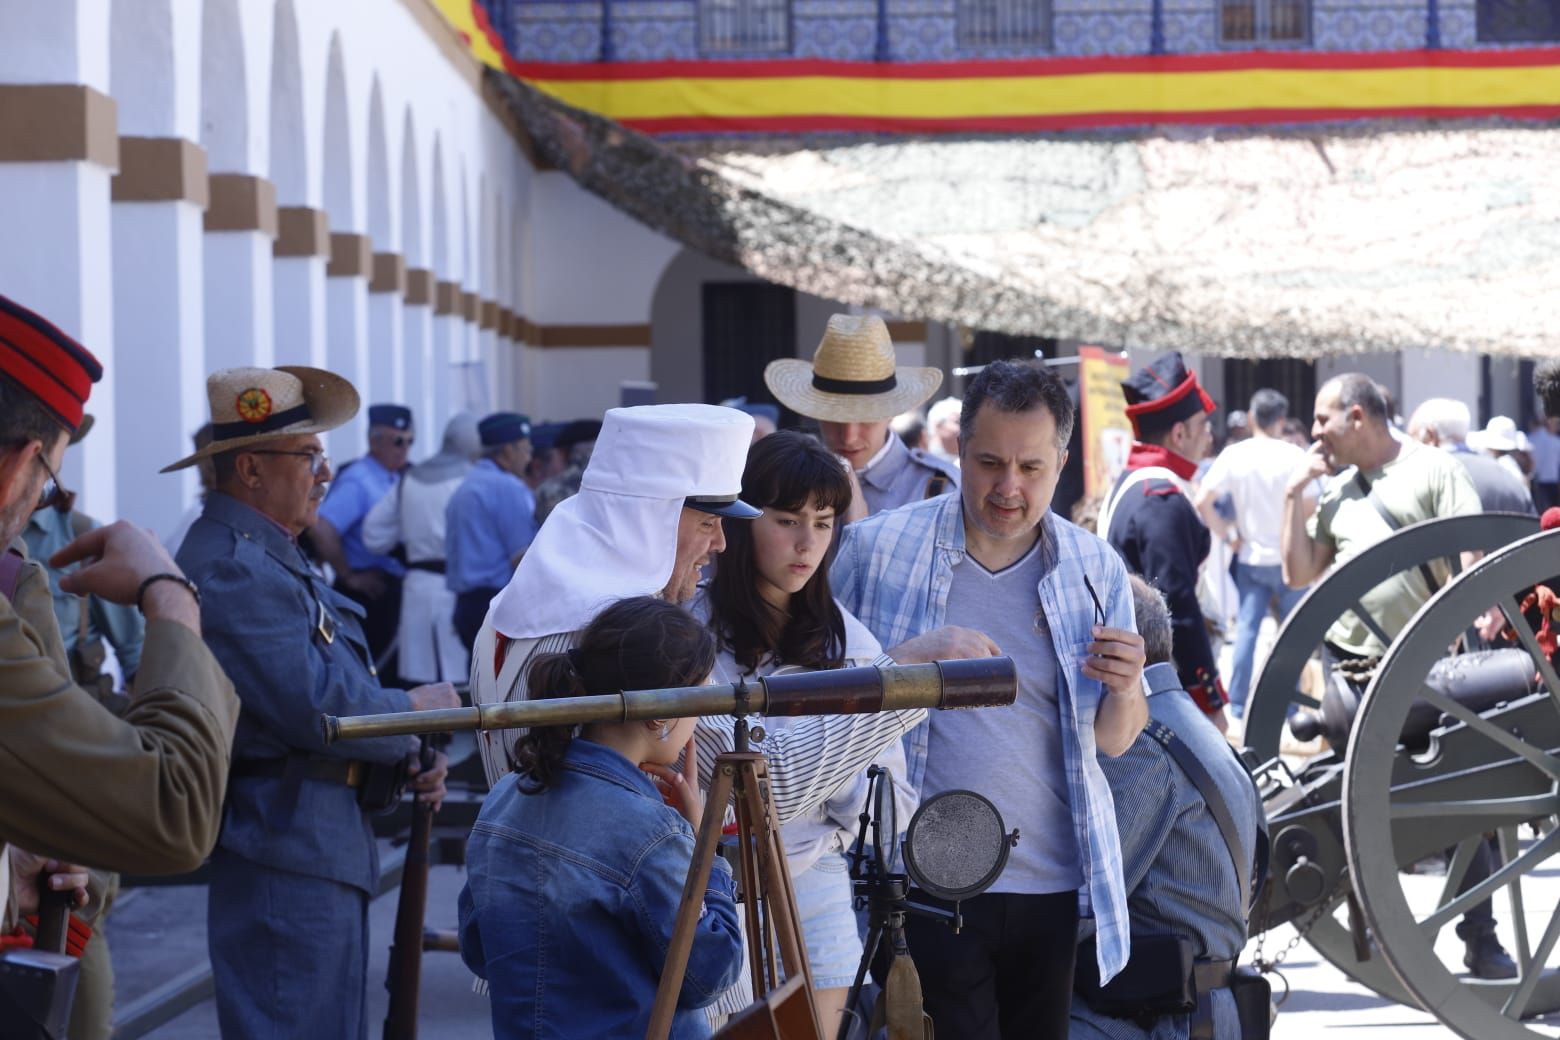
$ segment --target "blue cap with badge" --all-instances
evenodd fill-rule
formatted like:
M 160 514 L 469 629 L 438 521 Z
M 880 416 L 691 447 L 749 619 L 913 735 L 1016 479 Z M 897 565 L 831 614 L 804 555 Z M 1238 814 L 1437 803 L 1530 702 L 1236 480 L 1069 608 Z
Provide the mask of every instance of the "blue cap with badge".
M 382 426 L 404 431 L 412 426 L 413 412 L 405 406 L 393 404 L 376 404 L 369 407 L 368 416 L 370 426 Z
M 477 424 L 482 447 L 494 447 L 530 438 L 531 434 L 531 424 L 529 418 L 519 413 L 499 412 L 488 415 Z

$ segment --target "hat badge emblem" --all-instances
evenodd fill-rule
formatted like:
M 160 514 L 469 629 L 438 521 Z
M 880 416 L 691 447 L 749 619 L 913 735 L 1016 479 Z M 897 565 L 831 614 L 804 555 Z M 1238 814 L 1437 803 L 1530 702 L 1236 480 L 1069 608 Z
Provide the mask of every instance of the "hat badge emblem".
M 272 414 L 273 404 L 270 396 L 263 388 L 251 387 L 241 392 L 236 399 L 236 409 L 240 418 L 246 422 L 253 424 L 261 423 Z

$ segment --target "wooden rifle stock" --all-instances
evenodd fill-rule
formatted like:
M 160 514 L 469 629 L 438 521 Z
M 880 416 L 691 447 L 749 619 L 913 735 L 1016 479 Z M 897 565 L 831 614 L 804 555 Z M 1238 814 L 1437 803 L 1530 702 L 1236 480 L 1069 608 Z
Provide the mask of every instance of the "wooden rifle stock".
M 414 797 L 411 828 L 404 864 L 386 980 L 389 999 L 383 1032 L 383 1040 L 416 1040 L 423 937 L 429 870 L 433 807 Z M 421 737 L 420 768 L 425 771 L 432 768 L 436 760 L 436 750 L 427 735 Z

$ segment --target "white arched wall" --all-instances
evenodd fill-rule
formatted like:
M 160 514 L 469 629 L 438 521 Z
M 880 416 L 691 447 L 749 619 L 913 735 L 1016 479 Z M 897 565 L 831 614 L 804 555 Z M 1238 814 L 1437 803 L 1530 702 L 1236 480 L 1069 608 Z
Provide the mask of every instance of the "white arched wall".
M 402 337 L 401 376 L 405 399 L 416 415 L 419 424 L 429 438 L 440 435 L 445 418 L 434 392 L 432 361 L 433 287 L 434 279 L 427 256 L 422 186 L 426 181 L 419 169 L 419 145 L 412 110 L 407 106 L 403 115 L 400 150 L 400 200 L 402 252 L 406 271 L 406 288 L 401 323 Z
M 357 388 L 364 406 L 352 422 L 325 436 L 331 457 L 346 460 L 360 455 L 366 445 L 367 407 L 379 399 L 369 379 L 367 326 L 368 282 L 371 248 L 367 242 L 360 210 L 361 186 L 353 158 L 363 150 L 354 133 L 368 121 L 367 104 L 353 111 L 347 87 L 347 73 L 342 38 L 339 30 L 330 36 L 325 77 L 322 134 L 322 197 L 330 228 L 331 255 L 326 278 L 326 367 L 351 381 Z
M 459 284 L 459 258 L 463 236 L 450 192 L 451 178 L 449 160 L 444 149 L 442 132 L 435 132 L 431 149 L 430 174 L 430 255 L 435 286 L 430 355 L 428 366 L 436 402 L 436 414 L 468 410 L 455 365 L 460 355 L 463 322 L 455 306 L 454 296 Z
M 194 142 L 201 134 L 202 117 L 248 101 L 241 88 L 212 98 L 213 110 L 201 109 L 204 46 L 197 30 L 200 0 L 113 0 L 110 16 L 110 87 L 118 104 L 121 164 L 112 203 L 114 337 L 118 356 L 137 360 L 119 367 L 112 382 L 116 416 L 98 418 L 99 437 L 110 437 L 118 449 L 115 470 L 117 509 L 160 531 L 171 530 L 179 521 L 185 500 L 198 488 L 194 470 L 159 476 L 160 467 L 188 453 L 191 435 L 206 419 L 205 233 L 203 225 L 209 190 L 203 152 Z M 242 52 L 235 20 L 220 27 L 220 43 Z M 188 168 L 175 185 L 158 175 L 172 157 Z M 244 159 L 244 141 L 229 142 L 235 162 Z

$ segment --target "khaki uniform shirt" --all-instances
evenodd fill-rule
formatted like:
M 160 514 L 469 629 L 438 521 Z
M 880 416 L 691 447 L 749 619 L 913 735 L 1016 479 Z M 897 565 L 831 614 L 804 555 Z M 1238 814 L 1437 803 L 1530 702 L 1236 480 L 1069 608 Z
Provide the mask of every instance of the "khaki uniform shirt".
M 239 705 L 232 686 L 198 635 L 178 623 L 164 620 L 148 622 L 141 666 L 123 719 L 114 715 L 68 678 L 45 571 L 36 562 L 26 563 L 12 603 L 0 595 L 0 840 L 77 864 L 136 873 L 165 874 L 194 870 L 206 858 L 217 838 Z

